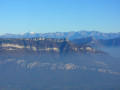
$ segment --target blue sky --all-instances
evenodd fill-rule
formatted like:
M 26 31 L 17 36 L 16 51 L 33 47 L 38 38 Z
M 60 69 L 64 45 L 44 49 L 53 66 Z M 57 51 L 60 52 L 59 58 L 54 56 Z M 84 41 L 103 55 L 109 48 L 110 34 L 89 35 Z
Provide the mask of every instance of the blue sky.
M 92 30 L 103 32 L 120 32 L 120 0 L 0 0 L 0 34 L 9 33 L 24 33 L 29 31 L 40 32 L 38 33 L 55 32 L 59 32 L 78 31 L 83 30 L 94 31 Z

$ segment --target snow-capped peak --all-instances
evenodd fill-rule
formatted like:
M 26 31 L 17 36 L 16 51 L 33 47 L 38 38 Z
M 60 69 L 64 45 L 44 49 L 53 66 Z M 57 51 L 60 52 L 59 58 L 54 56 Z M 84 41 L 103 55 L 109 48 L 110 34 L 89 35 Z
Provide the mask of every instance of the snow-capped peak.
M 30 32 L 30 34 L 34 34 L 34 32 Z
M 20 35 L 24 35 L 24 33 L 20 33 Z

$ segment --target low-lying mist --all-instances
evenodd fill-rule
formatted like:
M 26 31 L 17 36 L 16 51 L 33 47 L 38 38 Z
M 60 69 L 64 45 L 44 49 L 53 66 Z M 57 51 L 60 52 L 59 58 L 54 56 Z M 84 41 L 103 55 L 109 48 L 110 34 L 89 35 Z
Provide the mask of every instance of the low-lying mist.
M 119 57 L 120 59 L 120 47 L 100 47 L 97 49 L 103 50 L 101 51 L 107 52 L 110 56 L 115 57 Z
M 108 55 L 97 55 L 85 54 L 87 55 L 79 54 L 61 54 L 63 55 L 55 54 L 35 54 L 31 53 L 22 54 L 22 53 L 17 55 L 17 53 L 15 56 L 11 54 L 9 55 L 0 56 L 0 89 L 3 90 L 42 90 L 40 89 L 47 90 L 86 90 L 107 90 L 111 89 L 115 90 L 119 90 L 120 88 L 119 83 L 120 85 L 120 69 L 119 71 L 120 65 L 120 61 L 118 58 L 114 58 Z

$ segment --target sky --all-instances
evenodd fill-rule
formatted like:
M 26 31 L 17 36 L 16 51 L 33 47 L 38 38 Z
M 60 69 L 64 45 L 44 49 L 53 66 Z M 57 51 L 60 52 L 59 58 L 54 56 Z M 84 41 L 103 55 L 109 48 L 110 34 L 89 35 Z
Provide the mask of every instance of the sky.
M 62 32 L 77 31 L 84 30 L 91 31 L 110 32 L 120 32 L 120 0 L 0 0 L 0 34 L 11 33 L 16 34 L 21 33 L 25 33 L 31 31 L 38 33 L 57 32 Z

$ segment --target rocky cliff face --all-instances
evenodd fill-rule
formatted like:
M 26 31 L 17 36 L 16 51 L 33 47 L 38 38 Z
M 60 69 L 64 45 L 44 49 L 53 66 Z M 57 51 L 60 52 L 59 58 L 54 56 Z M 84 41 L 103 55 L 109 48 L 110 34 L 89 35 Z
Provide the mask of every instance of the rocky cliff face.
M 2 39 L 1 37 L 0 42 L 0 51 L 5 52 L 29 52 L 44 53 L 73 53 L 71 52 L 80 53 L 85 53 L 83 54 L 88 53 L 93 54 L 93 53 L 95 54 L 102 53 L 102 52 L 96 49 L 94 49 L 86 45 L 77 45 L 70 42 L 69 41 L 68 39 L 60 39 L 44 38 L 39 38 L 25 39 L 21 38 L 17 39 Z

